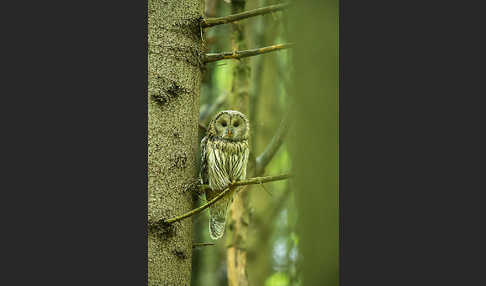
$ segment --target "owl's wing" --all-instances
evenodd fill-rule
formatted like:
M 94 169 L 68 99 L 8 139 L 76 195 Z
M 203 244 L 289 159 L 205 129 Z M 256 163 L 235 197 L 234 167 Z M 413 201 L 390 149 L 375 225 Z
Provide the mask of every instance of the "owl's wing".
M 207 136 L 205 136 L 201 141 L 201 146 L 200 144 L 201 150 L 201 164 L 199 176 L 201 184 L 207 184 L 209 183 L 208 179 L 208 175 L 207 150 Z
M 250 149 L 246 148 L 243 153 L 243 165 L 242 174 L 240 178 L 241 180 L 246 179 L 247 163 L 248 165 L 249 155 L 249 150 Z

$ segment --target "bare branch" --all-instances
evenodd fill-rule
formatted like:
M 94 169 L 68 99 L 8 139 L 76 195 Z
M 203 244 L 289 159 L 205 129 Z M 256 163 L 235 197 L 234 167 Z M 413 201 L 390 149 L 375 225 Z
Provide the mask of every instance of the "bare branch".
M 186 218 L 196 214 L 202 211 L 210 206 L 219 200 L 223 197 L 228 193 L 229 193 L 232 188 L 232 186 L 230 186 L 223 191 L 210 201 L 207 203 L 182 215 L 164 221 L 164 223 L 169 224 Z
M 205 55 L 204 62 L 206 63 L 229 59 L 239 59 L 247 57 L 259 55 L 280 50 L 289 48 L 293 46 L 293 43 L 285 43 L 283 44 L 279 44 L 255 49 L 239 51 L 219 53 L 210 53 Z
M 256 170 L 255 175 L 262 175 L 266 166 L 272 159 L 282 144 L 285 137 L 289 128 L 290 123 L 289 120 L 289 114 L 287 113 L 282 120 L 278 129 L 273 137 L 271 141 L 267 146 L 265 150 L 257 157 L 256 162 Z
M 211 18 L 203 19 L 201 26 L 204 28 L 211 27 L 217 25 L 225 24 L 252 17 L 260 15 L 266 14 L 285 9 L 289 7 L 289 3 L 284 3 L 282 4 L 278 4 L 247 11 L 243 12 L 222 17 L 215 18 Z
M 283 175 L 270 176 L 260 177 L 256 177 L 240 181 L 233 183 L 230 187 L 242 186 L 256 184 L 261 184 L 269 182 L 282 180 L 290 178 L 292 176 L 289 174 L 281 174 Z M 204 192 L 208 189 L 210 189 L 209 185 L 200 185 L 202 192 Z
M 216 244 L 214 243 L 193 243 L 192 246 L 192 248 L 200 247 L 209 246 L 213 246 Z
M 162 224 L 169 224 L 186 218 L 196 214 L 202 211 L 210 206 L 219 200 L 226 195 L 237 186 L 242 186 L 254 184 L 259 184 L 268 182 L 282 180 L 287 179 L 292 175 L 288 174 L 283 174 L 283 175 L 263 177 L 257 177 L 237 182 L 232 184 L 222 192 L 214 198 L 205 204 L 182 215 L 166 220 L 162 221 Z M 210 188 L 206 185 L 201 185 L 201 188 L 205 190 L 205 189 Z

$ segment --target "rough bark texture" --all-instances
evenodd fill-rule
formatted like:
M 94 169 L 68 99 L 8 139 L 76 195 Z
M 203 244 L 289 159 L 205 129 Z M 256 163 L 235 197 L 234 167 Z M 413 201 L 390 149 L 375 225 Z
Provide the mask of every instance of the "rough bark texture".
M 202 45 L 199 23 L 202 16 L 203 3 L 199 0 L 149 0 L 148 7 L 148 133 L 148 221 L 149 225 L 148 240 L 148 285 L 190 285 L 192 248 L 192 223 L 190 219 L 174 223 L 170 227 L 152 226 L 157 220 L 170 218 L 188 211 L 193 207 L 193 198 L 190 192 L 185 191 L 187 185 L 195 180 L 197 172 L 196 156 L 198 149 L 198 141 L 199 93 L 201 77 L 201 57 L 204 53 Z
M 227 270 L 228 284 L 231 286 L 244 286 L 248 285 L 248 278 L 246 265 L 247 257 L 246 243 L 248 234 L 249 217 L 247 192 L 243 192 L 236 196 L 230 209 L 229 222 L 229 229 L 227 237 L 228 246 L 227 251 Z M 250 108 L 249 95 L 250 67 L 246 59 L 242 59 L 235 65 L 232 89 L 232 99 L 231 97 L 232 108 L 240 111 L 247 115 L 251 123 L 251 116 L 249 113 Z M 234 51 L 247 49 L 245 38 L 245 31 L 243 23 L 236 22 L 232 24 L 233 29 L 232 38 L 232 47 Z M 244 11 L 246 2 L 245 0 L 232 0 L 231 5 L 231 13 L 234 14 Z M 246 177 L 251 177 L 251 171 Z M 249 171 L 252 166 L 248 166 Z M 250 152 L 255 152 L 251 149 Z

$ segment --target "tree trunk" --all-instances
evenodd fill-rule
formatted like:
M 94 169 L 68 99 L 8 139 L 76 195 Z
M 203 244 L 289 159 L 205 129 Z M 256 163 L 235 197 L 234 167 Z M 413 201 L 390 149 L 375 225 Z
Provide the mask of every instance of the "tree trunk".
M 292 92 L 295 101 L 293 105 L 295 133 L 291 136 L 292 164 L 294 176 L 293 182 L 298 213 L 299 253 L 302 257 L 303 281 L 304 285 L 318 285 L 335 286 L 339 285 L 339 225 L 338 166 L 339 134 L 338 130 L 339 56 L 339 36 L 338 32 L 339 14 L 339 4 L 337 0 L 314 0 L 312 1 L 296 1 L 294 7 L 291 11 L 294 21 L 290 26 L 295 44 L 294 55 L 295 72 L 292 81 L 294 85 Z
M 248 285 L 248 279 L 246 263 L 247 257 L 247 242 L 249 219 L 247 191 L 238 194 L 231 205 L 228 220 L 229 229 L 227 237 L 227 268 L 228 286 L 244 286 Z M 250 107 L 249 96 L 250 66 L 247 59 L 243 59 L 238 61 L 234 68 L 234 75 L 233 79 L 231 104 L 233 109 L 237 110 L 247 115 L 251 123 L 251 116 L 249 113 Z M 232 46 L 233 50 L 243 50 L 247 49 L 244 23 L 236 22 L 232 24 L 233 31 L 232 34 Z M 231 0 L 231 13 L 234 14 L 245 11 L 246 0 Z M 247 177 L 251 177 L 252 173 L 247 171 Z M 252 169 L 249 161 L 248 170 Z M 255 152 L 250 149 L 250 153 Z
M 199 93 L 201 77 L 201 56 L 203 52 L 199 22 L 202 16 L 203 2 L 199 0 L 149 0 L 148 7 L 148 180 L 148 285 L 190 285 L 192 248 L 192 223 L 190 219 L 177 222 L 169 226 L 162 226 L 155 222 L 188 212 L 193 206 L 193 195 L 187 188 L 196 178 L 197 168 L 199 101 Z

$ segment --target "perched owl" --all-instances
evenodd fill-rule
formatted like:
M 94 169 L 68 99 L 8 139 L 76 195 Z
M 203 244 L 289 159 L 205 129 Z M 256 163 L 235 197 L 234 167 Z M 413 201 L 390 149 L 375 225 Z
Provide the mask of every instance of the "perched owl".
M 218 113 L 211 121 L 208 127 L 207 134 L 201 141 L 201 163 L 200 179 L 202 184 L 209 184 L 211 190 L 206 191 L 206 197 L 208 201 L 212 199 L 224 190 L 230 183 L 245 179 L 246 175 L 246 171 L 249 155 L 248 139 L 249 135 L 249 122 L 245 115 L 240 112 L 231 110 L 226 110 Z M 234 191 L 232 194 L 228 194 L 210 207 L 209 231 L 211 239 L 218 239 L 222 237 L 225 229 L 226 215 L 229 204 L 233 201 Z

